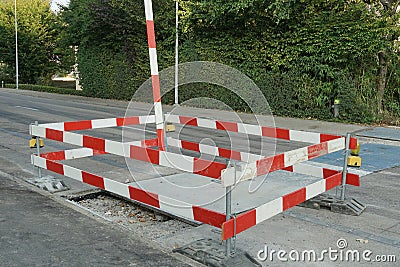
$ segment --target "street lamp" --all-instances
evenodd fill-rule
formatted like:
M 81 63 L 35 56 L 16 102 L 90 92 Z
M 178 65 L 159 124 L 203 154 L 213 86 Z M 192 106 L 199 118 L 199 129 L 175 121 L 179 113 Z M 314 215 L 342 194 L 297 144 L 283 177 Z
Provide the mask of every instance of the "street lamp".
M 176 0 L 175 6 L 176 8 L 176 26 L 175 31 L 176 35 L 175 46 L 175 105 L 179 105 L 178 92 L 178 62 L 179 64 L 178 55 L 178 6 L 179 8 L 178 0 Z
M 16 89 L 18 89 L 19 85 L 19 80 L 18 82 L 19 77 L 18 68 L 18 41 L 17 24 L 17 0 L 15 0 L 14 3 L 15 11 L 14 9 L 15 23 L 15 44 L 16 62 Z

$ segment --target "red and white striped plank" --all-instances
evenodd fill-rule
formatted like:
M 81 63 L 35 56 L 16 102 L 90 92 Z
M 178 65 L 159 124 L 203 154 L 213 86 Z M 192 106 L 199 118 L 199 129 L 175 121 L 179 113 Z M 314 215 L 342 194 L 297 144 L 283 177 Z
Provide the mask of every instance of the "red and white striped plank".
M 343 137 L 342 136 L 302 131 L 293 130 L 263 126 L 234 122 L 229 122 L 209 119 L 174 115 L 172 114 L 166 114 L 166 122 L 201 127 L 210 129 L 223 130 L 245 134 L 268 137 L 301 142 L 316 144 L 336 139 Z M 351 137 L 350 148 L 355 149 L 357 144 L 357 140 Z
M 133 158 L 140 161 L 149 162 L 157 165 L 179 169 L 180 170 L 197 174 L 212 178 L 220 179 L 222 170 L 226 168 L 226 164 L 178 154 L 151 148 L 128 144 L 123 143 L 71 132 L 69 132 L 45 128 L 39 126 L 31 125 L 31 132 L 32 135 L 66 143 L 93 149 L 120 156 Z
M 340 185 L 342 181 L 342 173 L 338 173 L 320 180 L 300 189 L 268 202 L 258 207 L 242 213 L 235 218 L 237 219 L 231 219 L 223 223 L 222 228 L 222 240 L 225 240 L 234 236 L 236 227 L 236 234 L 240 233 L 247 229 L 260 223 L 280 213 L 305 201 L 329 190 Z
M 237 172 L 237 180 L 235 181 L 234 168 L 225 169 L 226 165 L 221 163 L 210 161 L 149 148 L 124 144 L 117 142 L 75 133 L 43 128 L 43 127 L 32 125 L 31 130 L 32 135 L 67 143 L 81 146 L 121 156 L 134 158 L 135 159 L 163 166 L 175 168 L 188 172 L 190 172 L 209 177 L 218 179 L 222 177 L 222 184 L 225 186 L 233 185 L 235 182 L 247 180 L 276 170 L 291 166 L 297 163 L 340 150 L 344 148 L 344 137 L 298 149 L 262 159 L 252 163 L 242 166 L 242 171 Z M 223 174 L 220 172 L 224 170 Z
M 224 157 L 246 162 L 250 162 L 245 160 L 247 158 L 253 159 L 253 161 L 259 160 L 261 156 L 253 154 L 231 150 L 218 148 L 218 147 L 200 144 L 193 142 L 185 141 L 168 137 L 168 144 L 171 146 L 207 154 L 211 155 Z M 325 178 L 334 174 L 339 173 L 339 171 L 315 166 L 311 166 L 306 164 L 299 163 L 285 168 L 283 170 L 314 176 L 314 177 Z M 360 184 L 358 175 L 350 173 L 348 173 L 347 178 L 347 183 L 355 186 L 359 186 Z M 307 159 L 308 160 L 310 156 L 308 154 Z M 311 151 L 315 153 L 317 151 Z
M 35 136 L 46 138 L 52 140 L 66 143 L 83 147 L 90 148 L 96 150 L 103 151 L 112 154 L 127 157 L 129 157 L 130 145 L 119 142 L 80 134 L 72 132 L 65 131 L 48 128 L 45 128 L 39 125 L 40 126 L 30 125 L 30 135 Z
M 164 125 L 164 119 L 161 102 L 161 95 L 158 66 L 156 43 L 153 14 L 152 4 L 152 0 L 144 0 L 145 10 L 146 24 L 148 44 L 150 63 L 152 83 L 153 96 L 155 113 L 156 126 L 158 139 L 159 149 L 163 151 L 165 148 L 165 143 L 164 136 L 165 132 Z
M 40 124 L 41 127 L 65 131 L 85 130 L 102 128 L 117 127 L 123 126 L 144 124 L 155 123 L 155 115 L 150 115 L 148 116 L 136 116 L 115 118 L 99 119 L 79 121 L 62 122 L 56 123 L 52 123 Z
M 318 167 L 326 169 L 329 169 L 337 171 L 342 171 L 343 166 L 338 166 L 322 163 L 313 161 L 309 161 L 304 163 L 305 165 Z M 360 177 L 368 175 L 372 173 L 373 172 L 363 170 L 356 168 L 351 168 L 347 171 L 353 174 L 357 174 Z
M 123 144 L 130 145 L 145 147 L 157 147 L 158 145 L 158 138 L 153 138 L 155 139 L 150 139 L 139 141 L 137 141 L 127 142 Z
M 106 152 L 92 149 L 88 148 L 76 148 L 78 149 L 63 150 L 54 152 L 50 152 L 42 154 L 41 153 L 41 157 L 50 160 L 58 160 L 56 161 L 63 160 L 67 160 L 76 159 L 94 156 L 99 155 L 107 154 Z
M 292 166 L 283 169 L 283 170 L 295 173 L 303 174 L 312 176 L 320 178 L 327 178 L 333 175 L 342 172 L 340 171 L 331 169 L 318 166 L 301 163 L 299 163 Z M 352 173 L 348 172 L 346 176 L 346 184 L 352 185 L 355 186 L 360 186 L 360 179 L 359 175 Z
M 198 206 L 194 206 L 179 200 L 173 199 L 169 197 L 152 193 L 130 185 L 122 183 L 87 172 L 58 162 L 34 155 L 32 155 L 31 160 L 33 165 L 45 169 L 91 185 L 107 191 L 132 200 L 145 204 L 174 215 L 183 217 L 189 220 L 205 223 L 216 227 L 221 228 L 222 224 L 226 219 L 225 214 L 214 211 Z
M 70 149 L 68 150 L 63 150 L 54 152 L 50 152 L 42 154 L 41 153 L 41 157 L 51 160 L 67 160 L 76 159 L 94 156 L 99 155 L 107 154 L 106 152 L 83 147 L 85 148 Z M 157 146 L 157 137 L 156 139 L 152 139 L 140 141 L 135 141 L 127 143 L 127 149 L 129 149 L 131 144 L 132 145 L 133 145 L 145 147 Z
M 223 187 L 231 186 L 238 182 L 240 182 L 254 178 L 258 176 L 264 175 L 277 170 L 292 166 L 292 165 L 306 161 L 324 155 L 344 149 L 345 145 L 345 137 L 341 137 L 336 139 L 290 151 L 258 160 L 255 163 L 243 164 L 240 171 L 236 170 L 236 177 L 234 167 L 230 167 L 223 171 L 221 179 Z
M 204 144 L 200 144 L 193 142 L 182 140 L 176 139 L 171 137 L 167 137 L 168 145 L 174 147 L 198 152 L 204 154 L 226 158 L 232 159 L 249 163 L 251 162 L 255 162 L 258 160 L 263 158 L 263 156 L 240 151 L 232 150 Z
M 155 149 L 136 146 L 130 146 L 130 157 L 137 160 L 147 162 L 158 165 L 166 167 L 174 168 L 179 170 L 204 176 L 217 179 L 221 179 L 222 170 L 226 169 L 226 164 L 218 162 L 206 160 L 199 158 L 163 151 Z

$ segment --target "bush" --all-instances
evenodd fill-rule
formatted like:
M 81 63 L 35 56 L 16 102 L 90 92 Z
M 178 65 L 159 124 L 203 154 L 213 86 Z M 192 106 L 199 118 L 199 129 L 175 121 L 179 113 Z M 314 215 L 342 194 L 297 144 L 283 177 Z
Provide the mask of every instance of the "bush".
M 133 94 L 143 81 L 139 78 L 141 75 L 136 73 L 133 67 L 128 62 L 123 52 L 114 54 L 109 51 L 96 48 L 91 48 L 79 51 L 79 69 L 81 73 L 81 83 L 84 95 L 93 97 L 104 98 L 121 99 L 130 100 Z
M 39 85 L 23 84 L 19 84 L 19 89 L 26 90 L 43 92 L 54 93 L 62 94 L 75 95 L 84 95 L 84 92 L 82 91 L 77 90 L 73 89 L 63 88 L 49 86 Z M 16 88 L 16 84 L 7 84 L 7 87 L 12 88 Z

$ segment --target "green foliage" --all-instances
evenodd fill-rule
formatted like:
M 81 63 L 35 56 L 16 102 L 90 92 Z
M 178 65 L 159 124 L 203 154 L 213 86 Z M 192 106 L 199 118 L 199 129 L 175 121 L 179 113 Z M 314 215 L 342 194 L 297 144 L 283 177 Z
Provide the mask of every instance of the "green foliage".
M 383 115 L 396 118 L 400 116 L 400 89 L 398 46 L 396 41 L 399 35 L 398 14 L 381 5 L 381 1 L 339 0 L 322 1 L 318 0 L 211 0 L 207 1 L 180 1 L 180 62 L 204 60 L 223 63 L 238 69 L 255 81 L 265 95 L 273 111 L 276 115 L 333 119 L 332 104 L 335 99 L 341 99 L 341 120 L 361 122 L 384 121 Z M 150 75 L 143 1 L 119 0 L 71 0 L 69 7 L 62 11 L 64 30 L 62 41 L 65 45 L 79 46 L 78 60 L 84 93 L 89 96 L 129 99 L 135 91 Z M 174 1 L 168 0 L 153 1 L 159 66 L 161 70 L 174 64 L 174 30 L 175 18 Z M 202 96 L 218 99 L 236 110 L 248 111 L 248 107 L 237 97 L 223 88 L 201 84 L 181 86 L 179 98 L 183 101 Z M 388 75 L 383 103 L 386 110 L 386 114 L 378 115 L 376 108 L 378 104 L 377 89 L 379 65 L 376 56 L 383 50 L 388 59 Z M 172 92 L 163 97 L 163 103 L 172 103 L 173 97 Z M 391 1 L 393 8 L 400 1 Z
M 60 56 L 55 53 L 55 49 L 59 32 L 59 21 L 56 15 L 50 9 L 49 1 L 41 0 L 17 0 L 17 7 L 18 37 L 19 63 L 19 79 L 21 83 L 35 83 L 40 79 L 50 79 L 50 76 L 60 69 Z M 0 67 L 2 71 L 7 77 L 7 81 L 15 81 L 15 40 L 14 17 L 14 1 L 10 0 L 0 1 L 0 61 L 3 65 Z
M 117 54 L 113 54 L 106 50 L 92 48 L 91 50 L 80 50 L 79 54 L 80 54 L 81 63 L 79 65 L 80 72 L 86 75 L 82 75 L 81 84 L 84 89 L 84 95 L 102 98 L 125 99 L 130 99 L 135 90 L 131 86 L 135 76 L 133 70 L 129 65 L 126 59 L 122 53 Z
M 61 14 L 64 21 L 65 32 L 62 39 L 63 43 L 79 47 L 78 60 L 81 81 L 85 94 L 98 97 L 122 99 L 130 99 L 137 88 L 150 76 L 145 19 L 144 14 L 144 1 L 116 0 L 107 0 L 103 1 L 91 0 L 71 0 L 69 7 L 64 9 Z M 159 27 L 157 31 L 159 69 L 170 66 L 173 62 L 173 24 L 175 17 L 173 12 L 174 8 L 174 2 L 167 0 L 155 2 L 154 11 L 156 13 L 155 22 Z
M 44 92 L 62 94 L 75 95 L 79 95 L 83 96 L 85 92 L 77 90 L 68 88 L 63 88 L 51 86 L 38 85 L 26 84 L 19 84 L 19 89 L 26 90 Z M 17 86 L 14 84 L 7 84 L 7 87 L 11 88 L 15 88 Z
M 334 99 L 342 99 L 341 119 L 362 122 L 369 122 L 378 119 L 376 113 L 377 101 L 376 90 L 378 65 L 377 56 L 379 51 L 394 51 L 394 39 L 387 36 L 398 36 L 398 26 L 393 27 L 393 22 L 386 16 L 377 15 L 377 7 L 372 8 L 361 1 L 347 1 L 343 0 L 321 1 L 316 0 L 264 1 L 251 0 L 245 1 L 228 1 L 210 0 L 184 5 L 184 32 L 188 45 L 182 49 L 190 48 L 186 61 L 196 59 L 215 61 L 227 64 L 240 70 L 256 81 L 266 96 L 275 114 L 286 116 L 296 116 L 329 119 L 333 118 L 331 109 Z M 400 106 L 400 101 L 391 97 L 391 106 Z M 391 65 L 391 72 L 399 71 L 399 66 Z M 392 79 L 387 85 L 387 91 L 395 84 Z M 391 60 L 399 62 L 393 55 Z

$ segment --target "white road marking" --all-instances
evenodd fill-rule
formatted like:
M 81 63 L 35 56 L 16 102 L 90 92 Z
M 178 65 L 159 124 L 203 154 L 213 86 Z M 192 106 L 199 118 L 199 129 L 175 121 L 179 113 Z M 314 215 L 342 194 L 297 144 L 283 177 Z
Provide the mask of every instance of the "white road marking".
M 40 111 L 38 109 L 34 108 L 27 107 L 23 106 L 16 106 L 14 107 L 21 108 L 35 111 Z
M 395 173 L 390 171 L 380 171 L 379 173 L 387 175 L 398 176 L 400 176 L 400 174 L 399 173 Z

